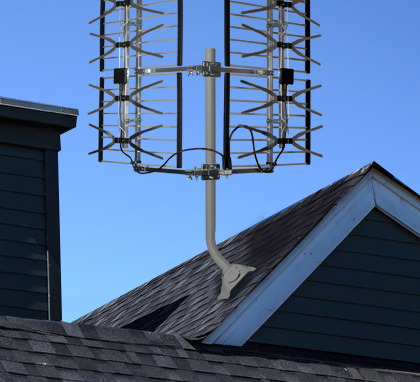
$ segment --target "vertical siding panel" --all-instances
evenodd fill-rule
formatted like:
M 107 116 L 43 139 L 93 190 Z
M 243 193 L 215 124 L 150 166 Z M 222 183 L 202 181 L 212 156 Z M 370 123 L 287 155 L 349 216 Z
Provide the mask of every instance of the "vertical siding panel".
M 60 321 L 62 317 L 61 286 L 61 272 L 60 249 L 60 233 L 59 210 L 58 166 L 58 155 L 57 151 L 49 150 L 45 150 L 45 154 L 46 194 L 48 201 L 46 208 L 47 240 L 47 251 L 48 273 L 50 304 L 50 315 L 48 319 Z
M 0 308 L 0 314 L 23 317 L 48 319 L 48 301 L 47 252 L 45 182 L 45 169 L 44 150 L 8 144 L 0 143 Z

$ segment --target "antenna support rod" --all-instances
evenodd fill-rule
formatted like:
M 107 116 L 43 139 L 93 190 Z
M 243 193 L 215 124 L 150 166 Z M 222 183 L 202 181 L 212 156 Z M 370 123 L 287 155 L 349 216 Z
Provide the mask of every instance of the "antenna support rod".
M 206 206 L 206 241 L 209 253 L 211 257 L 218 267 L 224 272 L 227 270 L 230 264 L 220 253 L 217 247 L 215 239 L 216 223 L 216 180 L 205 180 Z M 216 89 L 215 78 L 209 76 L 205 78 L 205 146 L 210 149 L 215 150 L 216 146 L 216 112 L 215 108 L 216 100 Z M 205 161 L 208 166 L 216 163 L 216 153 L 211 151 L 205 151 Z M 205 50 L 205 60 L 208 62 L 215 62 L 215 48 L 209 48 Z
M 215 239 L 216 225 L 216 179 L 205 180 L 206 216 L 206 241 L 209 253 L 212 259 L 222 271 L 222 283 L 221 292 L 217 299 L 229 299 L 231 291 L 241 280 L 247 273 L 255 270 L 255 268 L 236 264 L 230 264 L 220 253 L 217 247 Z M 207 76 L 205 78 L 205 132 L 206 148 L 216 150 L 216 90 L 215 77 Z M 207 48 L 205 51 L 205 62 L 215 63 L 216 57 L 216 53 L 214 48 Z M 215 165 L 216 159 L 216 154 L 212 151 L 206 151 L 205 157 L 207 166 Z
M 128 121 L 129 115 L 129 104 L 128 100 L 122 100 L 123 107 L 122 116 L 120 114 L 120 122 L 123 132 L 122 138 L 126 138 L 129 137 Z M 130 33 L 130 27 L 129 23 L 130 15 L 130 8 L 128 3 L 124 3 L 124 23 L 123 27 L 124 33 L 124 42 L 129 41 Z M 123 51 L 123 65 L 124 69 L 128 71 L 130 60 L 129 61 L 130 53 L 130 46 L 124 46 Z M 129 83 L 130 81 L 128 73 L 127 76 L 127 83 L 122 85 L 123 95 L 128 95 L 130 87 Z M 125 148 L 128 148 L 128 144 L 124 143 L 121 145 Z

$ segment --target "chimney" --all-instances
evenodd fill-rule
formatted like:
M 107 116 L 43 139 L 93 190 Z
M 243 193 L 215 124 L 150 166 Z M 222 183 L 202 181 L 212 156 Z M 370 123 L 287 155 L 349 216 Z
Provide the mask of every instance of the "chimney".
M 61 320 L 61 289 L 58 171 L 58 151 L 60 151 L 60 135 L 75 127 L 78 114 L 78 110 L 6 98 L 0 98 L 0 315 L 53 320 Z

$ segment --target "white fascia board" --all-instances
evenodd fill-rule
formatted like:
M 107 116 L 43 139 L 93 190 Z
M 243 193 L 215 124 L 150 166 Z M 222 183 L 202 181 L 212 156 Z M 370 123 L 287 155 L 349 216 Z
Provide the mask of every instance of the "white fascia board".
M 372 182 L 374 193 L 375 203 L 378 209 L 401 225 L 416 236 L 420 237 L 420 198 L 387 177 L 375 170 L 372 173 Z
M 307 236 L 255 289 L 203 342 L 209 344 L 218 344 L 236 346 L 242 346 L 287 299 L 368 214 L 375 207 L 416 235 L 420 237 L 420 199 L 381 173 L 372 169 L 324 218 Z
M 203 343 L 236 346 L 242 346 L 287 299 L 366 216 L 375 206 L 371 172 L 369 172 L 324 218 L 297 246 L 250 294 L 211 334 L 204 339 Z

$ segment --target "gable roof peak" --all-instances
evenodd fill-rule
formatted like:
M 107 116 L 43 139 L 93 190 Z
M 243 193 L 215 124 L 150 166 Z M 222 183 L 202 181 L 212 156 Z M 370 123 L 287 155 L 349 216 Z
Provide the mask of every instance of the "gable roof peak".
M 116 327 L 132 327 L 149 330 L 152 325 L 154 330 L 164 333 L 176 333 L 191 339 L 203 339 L 217 327 L 278 265 L 322 220 L 365 176 L 372 168 L 381 169 L 376 163 L 372 162 L 353 173 L 328 186 L 227 240 L 219 244 L 219 251 L 231 262 L 255 266 L 257 270 L 245 278 L 238 289 L 229 300 L 216 301 L 220 280 L 217 276 L 219 270 L 212 262 L 206 251 L 116 299 L 80 318 L 75 322 Z M 159 326 L 154 327 L 157 319 Z

